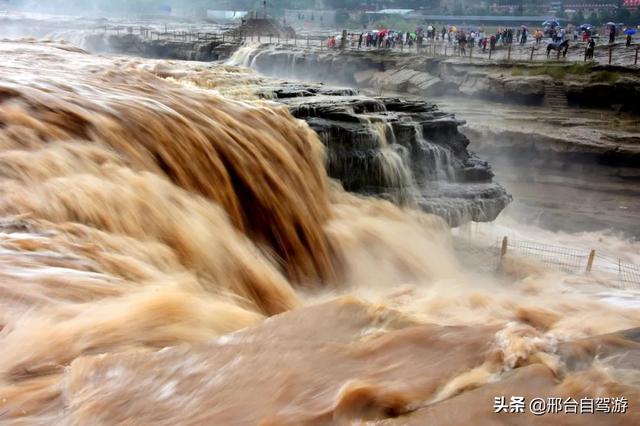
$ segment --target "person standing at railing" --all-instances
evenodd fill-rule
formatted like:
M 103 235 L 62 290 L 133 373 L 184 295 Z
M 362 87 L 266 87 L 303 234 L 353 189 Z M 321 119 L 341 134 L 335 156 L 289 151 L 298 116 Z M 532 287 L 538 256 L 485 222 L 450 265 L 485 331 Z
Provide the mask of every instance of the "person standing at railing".
M 540 44 L 543 37 L 543 33 L 540 29 L 536 29 L 535 36 L 536 44 L 538 45 Z
M 611 44 L 615 42 L 616 34 L 616 26 L 614 25 L 610 25 L 609 32 L 609 43 Z
M 358 41 L 358 49 L 360 49 L 362 45 L 363 39 L 363 35 L 364 34 L 360 33 Z
M 466 56 L 466 49 L 467 39 L 465 33 L 461 30 L 458 37 L 459 51 L 460 56 Z
M 590 38 L 587 45 L 585 55 L 585 60 L 590 59 L 592 60 L 594 55 L 595 46 L 595 42 L 593 38 Z

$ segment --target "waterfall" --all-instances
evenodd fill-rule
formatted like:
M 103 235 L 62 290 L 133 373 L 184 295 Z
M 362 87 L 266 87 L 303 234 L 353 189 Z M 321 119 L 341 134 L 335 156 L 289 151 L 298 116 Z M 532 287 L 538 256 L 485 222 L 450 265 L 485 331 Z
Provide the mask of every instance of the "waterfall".
M 400 154 L 404 147 L 397 144 L 394 131 L 390 123 L 386 122 L 377 122 L 371 124 L 371 128 L 377 141 L 379 150 L 376 157 L 379 162 L 380 181 L 387 186 L 394 188 L 407 188 L 413 186 L 413 179 L 410 166 L 406 160 L 406 156 Z
M 427 175 L 435 180 L 454 181 L 456 180 L 456 175 L 453 163 L 453 154 L 450 149 L 428 141 L 424 138 L 421 123 L 414 123 L 415 138 L 418 145 L 428 161 L 429 170 L 427 171 Z
M 235 52 L 233 54 L 226 62 L 227 65 L 237 66 L 252 67 L 254 66 L 255 57 L 259 55 L 262 51 L 260 50 L 261 44 L 256 42 L 246 43 Z

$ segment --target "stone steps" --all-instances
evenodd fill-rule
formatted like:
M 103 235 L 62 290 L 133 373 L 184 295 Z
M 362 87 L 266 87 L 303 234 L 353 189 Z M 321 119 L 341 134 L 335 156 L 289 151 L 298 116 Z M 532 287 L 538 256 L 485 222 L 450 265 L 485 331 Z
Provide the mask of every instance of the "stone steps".
M 565 108 L 568 106 L 568 102 L 565 89 L 563 85 L 551 83 L 545 86 L 545 91 L 544 102 L 546 106 L 553 108 Z

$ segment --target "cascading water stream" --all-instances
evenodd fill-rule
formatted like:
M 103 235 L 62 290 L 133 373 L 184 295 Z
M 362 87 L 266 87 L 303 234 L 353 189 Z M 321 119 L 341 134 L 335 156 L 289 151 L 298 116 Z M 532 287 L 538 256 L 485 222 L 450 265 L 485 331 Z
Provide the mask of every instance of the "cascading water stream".
M 427 158 L 429 166 L 426 173 L 435 181 L 440 181 L 455 182 L 456 178 L 456 174 L 453 165 L 453 154 L 450 149 L 428 141 L 424 139 L 422 127 L 419 123 L 414 123 L 415 138 L 423 154 Z

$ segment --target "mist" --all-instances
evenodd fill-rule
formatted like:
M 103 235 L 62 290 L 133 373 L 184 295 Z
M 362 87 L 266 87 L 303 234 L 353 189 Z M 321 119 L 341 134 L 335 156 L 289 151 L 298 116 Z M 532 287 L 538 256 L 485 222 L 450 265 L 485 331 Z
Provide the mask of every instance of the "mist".
M 133 14 L 142 14 L 152 16 L 169 16 L 173 9 L 185 10 L 186 9 L 209 5 L 216 2 L 207 1 L 171 0 L 94 0 L 87 1 L 81 0 L 48 0 L 44 1 L 34 0 L 14 0 L 7 3 L 10 9 L 33 13 L 82 16 L 106 16 L 121 17 Z

